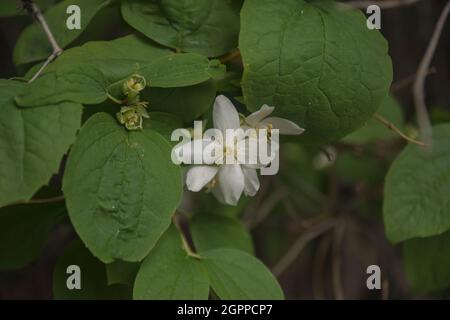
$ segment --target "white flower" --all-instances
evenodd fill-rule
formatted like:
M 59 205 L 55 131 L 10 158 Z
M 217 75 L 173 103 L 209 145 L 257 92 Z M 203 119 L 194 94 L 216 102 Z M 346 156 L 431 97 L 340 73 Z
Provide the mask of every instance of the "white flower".
M 259 110 L 251 114 L 245 118 L 243 127 L 250 127 L 258 129 L 267 129 L 270 133 L 270 130 L 274 129 L 278 129 L 280 134 L 287 135 L 298 135 L 306 131 L 293 122 L 289 120 L 277 117 L 267 117 L 272 113 L 274 108 L 267 105 L 263 105 Z
M 258 190 L 260 185 L 256 171 L 255 166 L 250 167 L 237 161 L 231 164 L 224 161 L 222 165 L 201 165 L 192 167 L 187 173 L 186 183 L 189 190 L 197 192 L 205 187 L 209 187 L 218 200 L 225 204 L 236 205 L 243 193 L 249 196 L 254 196 Z M 213 111 L 213 119 L 214 127 L 220 130 L 225 138 L 226 136 L 226 130 L 231 129 L 236 130 L 240 129 L 240 122 L 239 115 L 230 100 L 221 94 L 216 99 Z M 223 149 L 223 157 L 232 155 L 237 160 L 239 154 L 247 151 L 242 143 L 246 136 L 240 135 L 235 141 L 230 144 L 228 140 L 213 142 L 220 145 L 218 147 Z

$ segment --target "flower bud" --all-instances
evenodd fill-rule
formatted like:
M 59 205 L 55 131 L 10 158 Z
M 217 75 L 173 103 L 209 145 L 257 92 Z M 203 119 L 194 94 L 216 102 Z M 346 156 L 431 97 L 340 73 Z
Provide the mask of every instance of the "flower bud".
M 144 77 L 140 75 L 134 74 L 124 82 L 123 87 L 123 94 L 132 99 L 136 97 L 139 93 L 141 91 L 145 89 L 146 85 L 146 81 Z

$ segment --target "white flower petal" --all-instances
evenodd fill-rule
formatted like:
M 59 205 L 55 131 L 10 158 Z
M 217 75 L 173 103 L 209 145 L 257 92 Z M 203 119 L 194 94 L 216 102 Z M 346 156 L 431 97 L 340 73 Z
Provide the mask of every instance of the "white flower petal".
M 213 115 L 213 119 L 214 127 L 220 130 L 224 133 L 226 129 L 239 129 L 240 125 L 239 115 L 231 101 L 226 97 L 220 94 L 216 99 L 214 104 Z
M 267 105 L 263 105 L 259 110 L 253 113 L 246 117 L 246 122 L 253 127 L 258 127 L 258 124 L 265 118 L 273 112 L 274 108 Z
M 214 142 L 206 140 L 195 139 L 191 141 L 181 145 L 176 146 L 173 150 L 176 156 L 179 161 L 185 164 L 194 164 L 196 159 L 202 162 L 203 158 L 203 150 L 209 145 Z
M 218 172 L 219 168 L 215 166 L 195 166 L 188 170 L 187 174 L 186 183 L 188 190 L 195 192 L 200 191 L 208 183 L 213 179 Z
M 226 204 L 236 205 L 239 200 L 244 189 L 244 175 L 242 171 L 241 166 L 237 164 L 230 164 L 222 166 L 219 170 L 218 175 L 218 187 L 223 195 L 223 199 Z
M 242 167 L 242 170 L 244 174 L 244 193 L 248 196 L 254 196 L 257 192 L 259 190 L 260 184 L 256 170 L 244 167 Z
M 273 129 L 279 129 L 280 134 L 289 135 L 298 135 L 304 132 L 305 130 L 293 122 L 289 120 L 277 117 L 270 117 L 263 120 L 262 124 L 266 125 L 271 124 Z

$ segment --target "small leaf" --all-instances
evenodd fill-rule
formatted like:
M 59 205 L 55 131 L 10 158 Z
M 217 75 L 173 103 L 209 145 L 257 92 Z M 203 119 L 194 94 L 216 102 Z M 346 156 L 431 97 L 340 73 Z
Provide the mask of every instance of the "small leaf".
M 410 284 L 414 290 L 421 292 L 432 292 L 442 290 L 450 287 L 450 231 L 437 236 L 425 238 L 419 238 L 407 241 L 404 246 L 404 254 L 406 273 Z
M 277 281 L 270 271 L 266 268 L 262 262 L 247 253 L 233 249 L 215 249 L 201 253 L 202 259 L 206 267 L 212 288 L 219 297 L 224 300 L 279 300 L 284 298 L 282 290 Z
M 354 10 L 332 1 L 284 0 L 281 6 L 278 0 L 246 0 L 241 11 L 241 29 L 239 43 L 244 65 L 242 87 L 247 107 L 252 111 L 259 110 L 264 103 L 275 107 L 274 114 L 296 122 L 307 131 L 295 140 L 310 144 L 319 144 L 339 139 L 355 130 L 368 121 L 388 94 L 392 78 L 392 66 L 388 51 L 387 43 L 378 30 L 369 30 L 366 25 L 366 17 L 358 10 Z
M 122 13 L 126 22 L 136 29 L 157 42 L 180 51 L 199 53 L 208 56 L 219 56 L 237 47 L 239 28 L 239 18 L 240 2 L 225 0 L 199 0 L 195 1 L 185 0 L 124 0 L 122 4 Z
M 0 209 L 0 269 L 12 269 L 24 267 L 33 261 L 41 252 L 47 242 L 51 232 L 55 226 L 65 217 L 65 207 L 63 202 L 59 203 L 39 204 L 23 204 L 4 207 Z
M 170 224 L 171 217 L 181 199 L 182 185 L 181 169 L 171 162 L 171 145 L 159 134 L 147 128 L 141 131 L 128 131 L 109 115 L 104 113 L 97 113 L 84 124 L 70 153 L 63 182 L 63 188 L 70 218 L 78 234 L 93 254 L 105 263 L 109 263 L 116 259 L 132 262 L 142 260 L 152 248 Z
M 64 0 L 51 8 L 43 15 L 58 44 L 62 48 L 66 47 L 82 33 L 89 23 L 92 18 L 102 9 L 111 3 L 111 0 Z M 14 63 L 17 65 L 29 63 L 45 59 L 52 54 L 52 48 L 44 32 L 39 24 L 33 23 L 24 30 L 17 41 L 13 54 Z M 66 11 L 70 5 L 78 5 L 81 9 L 81 29 L 77 29 L 71 30 L 66 27 L 66 21 L 69 16 Z
M 107 97 L 106 92 L 106 81 L 101 71 L 87 64 L 70 64 L 54 71 L 48 72 L 39 77 L 27 86 L 27 90 L 17 96 L 16 101 L 20 106 L 32 107 L 59 103 L 65 101 L 69 101 L 84 104 L 97 104 L 105 101 Z
M 201 252 L 212 249 L 223 248 L 231 248 L 240 250 L 252 254 L 254 253 L 253 245 L 251 236 L 240 221 L 238 219 L 212 214 L 207 214 L 201 213 L 194 216 L 189 225 L 194 244 L 197 251 Z
M 192 53 L 188 53 L 184 54 L 173 54 L 156 59 L 143 67 L 137 72 L 146 78 L 148 86 L 165 88 L 190 86 L 204 82 L 214 77 L 219 77 L 220 75 L 225 73 L 225 68 L 222 64 L 215 62 L 216 60 L 209 61 L 206 57 Z
M 53 294 L 55 299 L 74 300 L 83 299 L 81 300 L 90 299 L 131 299 L 131 289 L 127 286 L 119 285 L 107 286 L 107 280 L 105 266 L 90 253 L 78 238 L 68 245 L 65 251 L 56 264 L 53 275 Z M 67 283 L 72 284 L 71 277 L 77 277 L 76 271 L 71 273 L 67 272 L 69 266 L 74 266 L 79 267 L 79 271 L 80 289 L 68 289 Z
M 144 100 L 150 101 L 152 110 L 155 110 L 167 112 L 178 115 L 186 122 L 190 122 L 199 117 L 212 107 L 216 94 L 216 89 L 214 81 L 211 80 L 192 86 L 177 88 L 150 88 L 143 92 Z
M 41 108 L 22 109 L 17 107 L 14 102 L 14 97 L 22 92 L 28 86 L 21 82 L 6 80 L 0 80 L 0 109 L 2 113 L 0 120 L 0 206 L 19 201 L 27 201 L 42 186 L 48 183 L 51 176 L 58 171 L 61 159 L 75 139 L 75 135 L 80 126 L 82 106 L 78 104 L 65 102 L 58 105 L 51 105 Z
M 433 142 L 430 148 L 425 149 L 416 145 L 410 144 L 400 153 L 391 166 L 385 179 L 383 212 L 387 238 L 395 243 L 418 237 L 426 237 L 438 235 L 450 229 L 450 124 L 443 124 L 433 127 Z
M 144 261 L 137 275 L 134 287 L 133 299 L 182 300 L 207 300 L 209 292 L 209 284 L 208 277 L 199 259 L 188 256 L 182 247 L 182 242 L 176 228 L 171 226 L 161 238 L 155 247 Z

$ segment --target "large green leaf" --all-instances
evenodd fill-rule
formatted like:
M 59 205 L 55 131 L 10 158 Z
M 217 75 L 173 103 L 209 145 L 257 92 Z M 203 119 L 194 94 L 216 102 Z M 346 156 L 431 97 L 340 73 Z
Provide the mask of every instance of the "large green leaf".
M 253 245 L 251 236 L 240 221 L 238 220 L 239 219 L 212 214 L 199 213 L 190 221 L 190 229 L 196 250 L 201 252 L 212 249 L 223 248 L 231 248 L 241 250 L 253 254 Z
M 370 119 L 364 126 L 344 138 L 343 141 L 347 143 L 364 144 L 378 140 L 386 140 L 398 137 L 398 135 L 381 123 L 375 119 Z M 388 96 L 381 104 L 377 113 L 382 116 L 397 127 L 401 129 L 403 125 L 403 117 L 402 110 L 395 98 Z
M 118 260 L 106 265 L 106 269 L 107 279 L 108 285 L 116 284 L 120 284 L 133 285 L 137 273 L 140 267 L 140 263 L 132 262 L 128 262 Z
M 149 115 L 150 118 L 144 121 L 144 128 L 148 128 L 152 130 L 156 131 L 169 141 L 171 141 L 171 135 L 174 130 L 178 129 L 183 127 L 183 123 L 180 118 L 175 115 L 169 113 L 161 112 L 150 112 Z M 150 108 L 153 109 L 153 107 Z
M 60 47 L 64 47 L 68 45 L 80 35 L 92 19 L 101 9 L 110 4 L 112 0 L 65 0 L 48 10 L 44 15 L 50 29 Z M 25 29 L 18 39 L 13 53 L 13 57 L 15 64 L 22 64 L 29 63 L 45 59 L 52 53 L 52 48 L 44 32 L 39 24 L 34 23 Z M 78 5 L 81 10 L 81 29 L 77 29 L 71 30 L 66 27 L 66 21 L 69 16 L 66 11 L 70 5 Z
M 393 242 L 398 242 L 417 237 L 427 237 L 440 234 L 450 229 L 450 124 L 444 124 L 433 127 L 433 142 L 432 147 L 425 149 L 416 145 L 411 144 L 406 147 L 396 159 L 389 170 L 385 180 L 383 213 L 387 237 Z
M 284 0 L 282 6 L 278 0 L 246 0 L 241 12 L 241 28 L 239 44 L 244 64 L 244 72 L 242 87 L 247 107 L 252 111 L 259 109 L 264 103 L 275 107 L 275 114 L 290 119 L 307 130 L 297 139 L 309 143 L 321 143 L 341 138 L 363 125 L 373 114 L 387 95 L 392 78 L 392 67 L 390 58 L 387 53 L 387 43 L 377 30 L 369 30 L 366 25 L 366 18 L 360 11 L 352 10 L 330 1 Z
M 217 60 L 209 60 L 205 57 L 194 53 L 187 53 L 183 54 L 174 54 L 158 58 L 143 67 L 137 72 L 146 78 L 148 86 L 166 88 L 191 86 L 208 80 L 214 78 L 222 76 L 225 72 L 224 66 Z
M 96 41 L 88 42 L 79 47 L 72 48 L 67 50 L 45 69 L 44 73 L 52 71 L 64 67 L 65 65 L 80 64 L 90 64 L 101 71 L 109 82 L 114 82 L 124 78 L 138 70 L 143 66 L 156 59 L 173 53 L 170 49 L 165 49 L 146 38 L 132 35 L 109 41 Z M 35 74 L 39 65 L 28 72 L 27 76 L 31 76 Z
M 178 88 L 151 88 L 145 91 L 143 95 L 145 100 L 150 101 L 152 111 L 153 110 L 160 110 L 178 115 L 186 122 L 190 122 L 206 112 L 213 104 L 216 94 L 216 87 L 213 81 L 211 80 L 196 85 Z
M 97 104 L 105 101 L 107 97 L 106 92 L 106 80 L 101 71 L 88 64 L 70 64 L 56 70 L 48 72 L 39 77 L 27 86 L 26 90 L 17 96 L 16 101 L 20 106 L 26 106 L 31 107 L 59 103 L 65 101 L 70 101 L 85 104 Z
M 441 235 L 420 239 L 415 239 L 405 242 L 404 249 L 404 253 L 406 273 L 410 284 L 414 290 L 422 292 L 428 292 L 441 290 L 450 287 L 450 231 Z
M 141 131 L 128 131 L 109 115 L 104 113 L 97 113 L 85 123 L 69 156 L 63 183 L 63 190 L 66 198 L 69 215 L 78 234 L 93 254 L 105 263 L 109 263 L 116 259 L 133 262 L 144 258 L 170 224 L 170 219 L 180 200 L 182 188 L 181 169 L 171 162 L 171 146 L 159 133 L 147 128 Z
M 206 267 L 212 288 L 219 297 L 224 300 L 274 300 L 283 299 L 283 293 L 276 279 L 266 267 L 259 260 L 245 252 L 233 249 L 216 249 L 204 252 L 201 252 L 202 260 Z
M 157 42 L 180 51 L 200 53 L 209 56 L 217 56 L 223 54 L 237 46 L 239 29 L 239 17 L 240 1 L 229 0 L 126 0 L 122 2 L 122 13 L 124 18 L 131 26 Z
M 14 102 L 14 97 L 22 92 L 26 88 L 26 84 L 16 81 L 0 80 L 0 108 L 2 115 L 0 119 L 0 206 L 17 201 L 29 200 L 38 189 L 47 183 L 52 175 L 57 172 L 63 156 L 75 139 L 75 134 L 80 125 L 82 105 L 72 103 L 62 103 L 58 105 L 50 105 L 43 108 L 22 109 L 17 107 Z
M 209 292 L 209 283 L 207 274 L 199 259 L 188 256 L 182 246 L 182 242 L 176 228 L 172 226 L 163 236 L 143 262 L 136 278 L 133 295 L 135 299 L 180 300 L 194 300 L 207 299 Z
M 41 204 L 24 204 L 12 206 L 8 206 L 0 209 L 0 269 L 6 269 L 21 268 L 32 262 L 41 252 L 47 242 L 51 232 L 56 224 L 60 222 L 65 215 L 65 207 L 63 202 L 59 203 Z
M 65 251 L 56 264 L 53 275 L 53 294 L 55 299 L 73 300 L 82 299 L 131 299 L 131 290 L 128 286 L 122 285 L 116 285 L 108 286 L 105 266 L 89 252 L 80 240 L 78 238 L 68 245 Z M 69 289 L 67 284 L 69 277 L 74 275 L 73 271 L 67 268 L 70 266 L 75 266 L 79 267 L 80 283 L 81 289 Z

